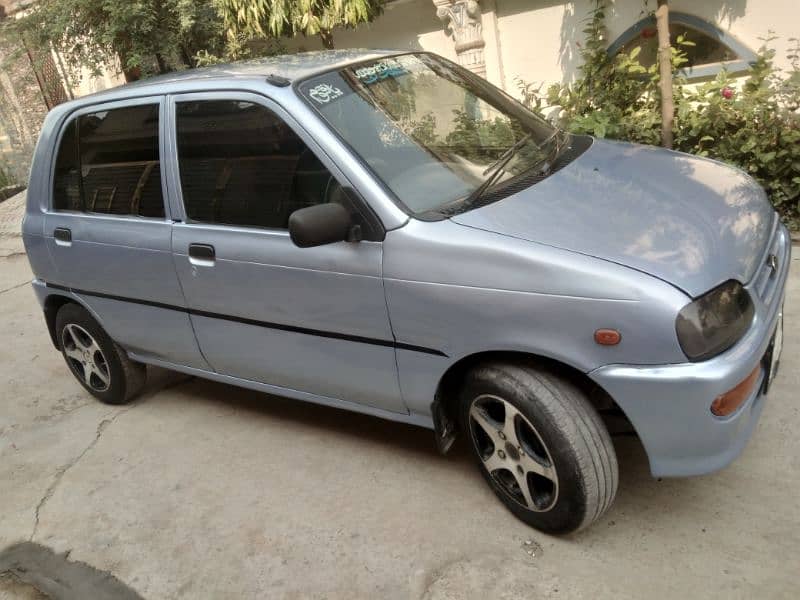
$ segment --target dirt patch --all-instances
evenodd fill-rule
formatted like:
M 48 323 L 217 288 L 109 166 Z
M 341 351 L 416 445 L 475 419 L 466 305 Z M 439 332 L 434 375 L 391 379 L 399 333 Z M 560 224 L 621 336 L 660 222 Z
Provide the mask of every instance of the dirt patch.
M 10 572 L 0 576 L 0 600 L 46 600 L 48 597 L 31 585 L 22 581 Z
M 21 237 L 21 225 L 24 214 L 26 201 L 26 193 L 22 192 L 0 203 L 0 238 L 17 237 Z

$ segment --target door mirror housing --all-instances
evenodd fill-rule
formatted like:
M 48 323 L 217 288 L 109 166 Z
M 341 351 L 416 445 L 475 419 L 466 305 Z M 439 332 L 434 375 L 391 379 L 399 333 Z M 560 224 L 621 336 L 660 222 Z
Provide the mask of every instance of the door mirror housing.
M 297 210 L 290 215 L 288 226 L 290 236 L 295 245 L 302 248 L 314 247 L 342 241 L 354 241 L 359 238 L 352 235 L 354 226 L 350 213 L 339 203 L 327 203 L 308 207 Z

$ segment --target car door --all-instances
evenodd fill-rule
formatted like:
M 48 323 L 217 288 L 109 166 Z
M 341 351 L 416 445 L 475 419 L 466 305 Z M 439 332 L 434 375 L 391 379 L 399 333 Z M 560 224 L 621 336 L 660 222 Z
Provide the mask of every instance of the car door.
M 131 352 L 148 358 L 199 368 L 209 368 L 197 346 L 171 256 L 171 224 L 163 190 L 161 133 L 166 100 L 159 96 L 94 105 L 76 111 L 65 120 L 60 131 L 51 187 L 52 198 L 45 216 L 45 233 L 50 254 L 56 266 L 57 280 L 47 282 L 49 286 L 70 289 L 93 311 L 111 337 Z
M 343 176 L 281 107 L 258 94 L 220 92 L 176 95 L 170 99 L 177 167 L 174 189 L 178 207 L 185 212 L 173 229 L 174 263 L 190 309 L 193 326 L 203 355 L 218 373 L 338 400 L 353 402 L 389 411 L 407 413 L 399 392 L 393 340 L 382 283 L 382 245 L 381 241 L 342 242 L 303 250 L 292 243 L 287 230 L 288 217 L 295 209 L 341 197 Z

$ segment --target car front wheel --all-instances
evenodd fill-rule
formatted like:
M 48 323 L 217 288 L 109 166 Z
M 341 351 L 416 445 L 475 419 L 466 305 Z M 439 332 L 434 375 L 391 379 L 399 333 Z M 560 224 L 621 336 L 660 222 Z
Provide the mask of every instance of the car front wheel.
M 518 518 L 535 528 L 550 533 L 567 533 L 587 527 L 601 516 L 613 502 L 618 482 L 618 468 L 615 452 L 608 432 L 596 411 L 582 392 L 565 378 L 545 370 L 526 365 L 495 363 L 479 367 L 468 374 L 460 398 L 460 420 L 465 437 L 485 479 L 498 497 Z

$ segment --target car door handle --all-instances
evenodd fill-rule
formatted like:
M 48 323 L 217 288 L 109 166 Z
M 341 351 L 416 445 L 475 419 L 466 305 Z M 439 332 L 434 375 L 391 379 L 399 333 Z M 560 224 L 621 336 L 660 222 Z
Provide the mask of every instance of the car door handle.
M 71 230 L 67 228 L 59 227 L 54 229 L 53 236 L 57 245 L 64 246 L 72 246 L 72 237 Z
M 189 260 L 192 264 L 200 266 L 213 266 L 215 261 L 215 250 L 213 246 L 208 244 L 193 243 L 189 245 Z

